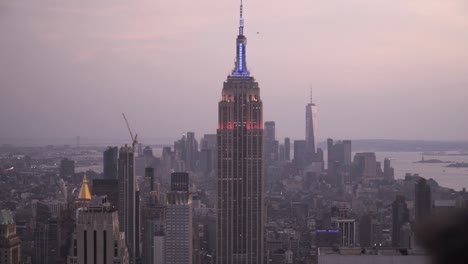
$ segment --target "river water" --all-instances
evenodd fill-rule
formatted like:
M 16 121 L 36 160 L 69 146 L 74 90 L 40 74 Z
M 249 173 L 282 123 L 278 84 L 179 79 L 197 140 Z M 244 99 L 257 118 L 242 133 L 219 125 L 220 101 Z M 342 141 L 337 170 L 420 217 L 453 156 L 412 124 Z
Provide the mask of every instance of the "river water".
M 463 188 L 468 188 L 468 168 L 447 168 L 448 163 L 414 163 L 422 159 L 422 152 L 376 152 L 377 160 L 383 162 L 384 158 L 389 158 L 395 171 L 395 178 L 400 179 L 404 178 L 406 173 L 417 173 L 422 177 L 427 179 L 432 178 L 438 182 L 440 186 L 451 188 L 459 191 Z M 436 159 L 444 161 L 461 162 L 468 162 L 468 156 L 434 156 L 425 156 L 425 160 L 432 159 Z

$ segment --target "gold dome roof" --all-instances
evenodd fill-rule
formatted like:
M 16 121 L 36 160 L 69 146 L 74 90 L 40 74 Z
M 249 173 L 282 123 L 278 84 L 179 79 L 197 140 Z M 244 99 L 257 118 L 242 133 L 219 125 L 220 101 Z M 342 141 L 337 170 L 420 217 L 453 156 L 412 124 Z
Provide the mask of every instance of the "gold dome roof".
M 85 174 L 84 176 L 81 189 L 78 198 L 80 200 L 91 200 L 91 194 L 89 190 L 88 182 Z

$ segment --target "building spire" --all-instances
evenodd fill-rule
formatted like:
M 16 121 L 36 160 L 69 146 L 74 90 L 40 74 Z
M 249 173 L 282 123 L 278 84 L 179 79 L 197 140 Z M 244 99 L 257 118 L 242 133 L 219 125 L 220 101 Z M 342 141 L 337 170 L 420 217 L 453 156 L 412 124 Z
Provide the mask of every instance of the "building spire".
M 240 22 L 239 31 L 239 35 L 243 35 L 244 24 L 243 13 L 243 2 L 244 1 L 240 0 Z
M 243 2 L 244 1 L 240 0 L 240 15 L 239 34 L 237 38 L 236 44 L 237 48 L 236 57 L 235 67 L 232 73 L 232 76 L 240 77 L 244 77 L 249 76 L 249 71 L 247 70 L 246 57 L 246 48 L 247 40 L 243 33 L 244 29 L 243 8 Z
M 314 103 L 313 102 L 313 89 L 311 85 L 310 90 L 310 104 Z

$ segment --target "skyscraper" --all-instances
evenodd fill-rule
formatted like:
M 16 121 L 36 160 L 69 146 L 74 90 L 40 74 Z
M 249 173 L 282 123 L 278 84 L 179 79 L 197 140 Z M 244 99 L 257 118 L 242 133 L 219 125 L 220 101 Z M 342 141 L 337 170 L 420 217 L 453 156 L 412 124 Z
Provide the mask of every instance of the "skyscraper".
M 409 212 L 405 199 L 405 197 L 401 195 L 397 195 L 395 200 L 392 204 L 392 246 L 397 247 L 402 245 L 401 241 L 400 230 L 404 224 L 408 222 L 409 220 Z
M 108 147 L 103 153 L 103 159 L 104 179 L 117 179 L 118 159 L 118 147 Z
M 283 156 L 285 156 L 285 160 L 288 161 L 290 160 L 290 154 L 291 150 L 290 139 L 289 137 L 286 137 L 284 140 L 285 155 Z
M 432 202 L 431 201 L 431 189 L 429 185 L 427 183 L 426 179 L 422 178 L 420 178 L 415 185 L 415 217 L 416 223 L 420 223 L 422 221 L 430 215 Z
M 306 125 L 305 128 L 305 136 L 307 147 L 308 161 L 315 161 L 316 157 L 317 149 L 317 137 L 316 133 L 317 125 L 317 106 L 313 103 L 312 98 L 312 90 L 311 93 L 310 102 L 306 105 L 305 112 Z
M 68 264 L 84 264 L 88 263 L 111 264 L 115 263 L 128 264 L 129 262 L 127 249 L 125 245 L 124 233 L 119 231 L 119 224 L 117 211 L 109 205 L 105 196 L 103 197 L 94 196 L 87 207 L 81 208 L 78 212 L 78 216 L 76 220 L 76 226 L 68 259 Z
M 118 170 L 119 206 L 118 204 L 119 230 L 125 233 L 125 238 L 130 257 L 130 263 L 135 263 L 138 247 L 136 230 L 137 220 L 136 183 L 134 165 L 134 151 L 132 147 L 125 145 L 119 149 Z
M 218 192 L 217 213 L 217 240 L 216 261 L 220 264 L 230 264 L 239 263 L 250 264 L 254 263 L 259 264 L 263 263 L 264 256 L 263 235 L 264 218 L 263 199 L 263 135 L 262 102 L 260 98 L 260 90 L 257 82 L 250 74 L 246 65 L 246 46 L 247 40 L 243 33 L 244 26 L 243 19 L 243 6 L 241 0 L 239 34 L 236 41 L 237 52 L 235 68 L 224 83 L 222 93 L 222 98 L 219 104 L 219 125 L 217 130 L 218 152 L 218 175 L 217 188 Z
M 192 264 L 192 237 L 193 233 L 192 220 L 192 198 L 189 189 L 189 184 L 188 173 L 182 172 L 175 172 L 171 174 L 171 189 L 167 194 L 166 224 L 165 249 L 164 261 L 168 264 Z
M 278 159 L 278 149 L 279 145 L 275 135 L 275 122 L 273 121 L 266 121 L 264 125 L 264 147 L 265 161 L 266 165 L 270 165 L 277 161 Z

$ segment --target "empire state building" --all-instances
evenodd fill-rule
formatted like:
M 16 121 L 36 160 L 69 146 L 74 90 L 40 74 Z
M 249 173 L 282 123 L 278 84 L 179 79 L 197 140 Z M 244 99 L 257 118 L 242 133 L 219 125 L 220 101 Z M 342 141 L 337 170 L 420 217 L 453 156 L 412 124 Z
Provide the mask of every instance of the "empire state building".
M 221 264 L 264 264 L 263 227 L 264 220 L 263 197 L 263 135 L 262 104 L 259 86 L 248 70 L 246 62 L 246 48 L 247 40 L 243 33 L 244 26 L 242 1 L 241 0 L 239 34 L 236 41 L 236 58 L 235 67 L 223 85 L 221 101 L 219 103 L 219 122 L 217 132 L 218 155 L 217 206 L 217 234 L 216 263 Z

